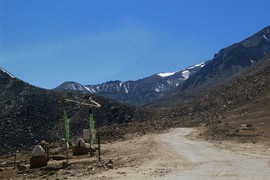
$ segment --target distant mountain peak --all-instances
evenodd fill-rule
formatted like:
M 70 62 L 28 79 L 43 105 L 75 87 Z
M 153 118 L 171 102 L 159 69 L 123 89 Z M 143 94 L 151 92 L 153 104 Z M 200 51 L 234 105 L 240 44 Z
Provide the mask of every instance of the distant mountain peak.
M 139 105 L 146 104 L 152 102 L 168 93 L 172 91 L 177 87 L 181 86 L 184 81 L 191 77 L 204 66 L 208 62 L 202 62 L 204 63 L 197 64 L 181 70 L 173 72 L 165 72 L 154 74 L 148 77 L 141 79 L 133 81 L 127 81 L 123 82 L 118 80 L 114 81 L 109 81 L 101 84 L 93 85 L 82 85 L 78 83 L 74 82 L 66 82 L 57 87 L 56 89 L 61 90 L 74 91 L 78 91 L 86 93 L 93 93 L 109 97 L 118 100 L 122 102 L 134 104 Z
M 14 76 L 10 73 L 4 69 L 0 67 L 0 78 L 12 78 L 12 79 L 16 77 Z

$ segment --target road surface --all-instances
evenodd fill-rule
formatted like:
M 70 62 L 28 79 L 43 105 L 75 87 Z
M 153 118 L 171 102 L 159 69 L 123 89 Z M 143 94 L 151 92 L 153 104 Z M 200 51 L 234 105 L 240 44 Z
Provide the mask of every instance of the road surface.
M 220 148 L 209 142 L 200 140 L 192 140 L 186 136 L 196 129 L 189 128 L 179 128 L 177 129 L 173 129 L 166 133 L 155 135 L 146 135 L 133 141 L 123 142 L 115 144 L 110 147 L 112 151 L 119 151 L 114 157 L 119 159 L 119 161 L 126 160 L 123 166 L 103 172 L 100 174 L 95 175 L 94 179 L 177 179 L 205 179 L 209 180 L 214 179 L 236 179 L 265 180 L 270 178 L 270 158 L 269 154 L 267 155 L 252 154 L 246 151 L 246 148 L 236 143 L 235 146 L 237 150 L 230 148 Z M 256 144 L 249 144 L 256 151 Z M 82 177 L 82 179 L 88 179 L 83 177 Z

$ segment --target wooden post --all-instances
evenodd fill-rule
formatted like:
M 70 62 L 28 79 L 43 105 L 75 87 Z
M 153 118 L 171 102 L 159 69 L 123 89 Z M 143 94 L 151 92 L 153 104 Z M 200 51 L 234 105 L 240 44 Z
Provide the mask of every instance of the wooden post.
M 69 159 L 68 155 L 69 151 L 68 153 L 69 147 L 69 145 L 67 141 L 66 142 L 66 163 L 68 166 L 68 157 Z
M 16 169 L 16 164 L 17 154 L 17 150 L 15 150 L 14 165 L 14 169 Z
M 46 145 L 46 149 L 47 161 L 49 161 L 50 157 L 49 149 L 48 145 Z
M 69 146 L 66 135 L 66 132 L 65 132 L 65 136 L 66 150 L 66 163 L 68 166 L 68 152 Z M 62 108 L 64 111 L 65 113 L 65 108 L 64 110 L 65 106 L 65 99 L 63 95 L 62 98 Z M 65 131 L 67 130 L 65 128 L 66 128 L 64 124 L 64 127 Z M 65 119 L 65 114 L 64 116 L 64 121 Z
M 98 149 L 98 157 L 99 161 L 101 161 L 101 157 L 99 156 L 101 156 L 100 143 L 100 133 L 97 133 Z
M 91 102 L 92 104 L 92 100 L 90 96 L 89 98 L 89 103 L 90 101 L 89 106 L 90 104 L 89 109 L 90 114 L 89 112 L 89 119 L 90 117 L 89 121 L 89 125 L 90 141 L 90 145 L 89 152 L 90 150 L 89 154 L 90 152 L 90 157 L 93 157 L 94 156 L 94 152 L 95 150 L 92 143 L 92 139 L 94 138 L 93 136 L 94 130 L 93 115 L 93 110 Z

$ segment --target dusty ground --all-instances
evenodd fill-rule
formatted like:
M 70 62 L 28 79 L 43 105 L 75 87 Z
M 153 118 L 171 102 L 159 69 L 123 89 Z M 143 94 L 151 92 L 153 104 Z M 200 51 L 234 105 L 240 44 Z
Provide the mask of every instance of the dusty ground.
M 261 144 L 246 143 L 242 144 L 230 142 L 213 143 L 194 138 L 200 133 L 198 129 L 184 128 L 173 129 L 161 134 L 149 134 L 142 136 L 128 137 L 126 141 L 106 143 L 102 147 L 102 161 L 99 163 L 96 157 L 91 158 L 87 157 L 73 157 L 70 161 L 71 165 L 66 169 L 58 168 L 63 161 L 51 161 L 49 167 L 41 169 L 36 169 L 20 172 L 9 170 L 15 174 L 10 178 L 17 179 L 106 179 L 110 180 L 123 179 L 216 179 L 269 179 L 270 169 L 270 150 Z M 109 169 L 106 165 L 110 159 L 113 163 L 113 168 Z
M 173 129 L 166 133 L 165 134 L 144 136 L 138 139 L 132 146 L 137 149 L 130 154 L 131 158 L 133 155 L 137 159 L 139 164 L 125 167 L 114 170 L 106 171 L 95 176 L 96 179 L 102 178 L 111 179 L 199 179 L 268 179 L 270 170 L 270 152 L 266 150 L 264 146 L 256 144 L 232 144 L 228 142 L 219 144 L 220 143 L 215 143 L 215 144 L 203 141 L 194 140 L 194 136 L 186 136 L 195 130 L 194 129 L 182 128 L 178 129 Z M 82 179 L 87 179 L 87 177 L 82 177 Z M 136 145 L 141 146 L 143 147 L 136 147 Z

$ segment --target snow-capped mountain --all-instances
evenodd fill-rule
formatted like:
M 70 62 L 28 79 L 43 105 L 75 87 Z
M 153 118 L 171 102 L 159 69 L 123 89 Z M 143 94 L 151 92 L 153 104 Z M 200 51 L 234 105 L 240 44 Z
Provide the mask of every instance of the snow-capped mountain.
M 76 82 L 70 81 L 66 81 L 68 82 L 65 82 L 56 88 L 57 89 L 63 90 L 74 91 L 89 92 L 89 91 L 85 86 L 80 84 Z
M 124 82 L 118 81 L 112 81 L 96 85 L 89 85 L 83 86 L 76 83 L 72 85 L 65 83 L 56 88 L 58 89 L 87 92 L 99 94 L 113 98 L 123 102 L 139 105 L 147 104 L 153 102 L 159 98 L 169 94 L 169 96 L 157 102 L 157 104 L 161 104 L 161 101 L 165 101 L 165 105 L 170 104 L 173 102 L 181 103 L 190 101 L 204 95 L 209 91 L 222 85 L 243 72 L 258 62 L 264 57 L 270 53 L 270 25 L 252 36 L 240 42 L 231 45 L 231 46 L 221 49 L 218 53 L 214 55 L 213 59 L 204 63 L 192 66 L 181 71 L 160 73 L 135 81 L 128 81 Z
M 82 85 L 78 83 L 74 82 L 66 82 L 55 88 L 59 90 L 78 91 L 88 93 L 95 93 L 116 99 L 122 102 L 133 104 L 140 105 L 152 102 L 158 98 L 163 96 L 174 89 L 179 86 L 190 77 L 200 70 L 207 62 L 201 63 L 176 72 L 158 73 L 148 77 L 134 81 L 124 81 L 126 82 L 118 81 L 111 81 L 104 83 L 96 85 Z
M 193 89 L 200 86 L 211 88 L 211 87 L 228 80 L 230 78 L 244 71 L 270 53 L 270 25 L 250 37 L 240 42 L 234 44 L 226 48 L 221 49 L 205 67 L 193 77 L 188 79 L 182 87 L 182 90 L 187 89 Z
M 160 100 L 153 104 L 153 106 L 162 106 L 167 107 L 168 105 L 172 106 L 176 106 L 180 104 L 187 103 L 202 96 L 211 91 L 222 86 L 243 73 L 250 68 L 256 65 L 261 59 L 270 54 L 270 25 L 250 37 L 232 45 L 222 49 L 214 55 L 213 59 L 211 60 L 194 75 L 186 80 L 183 84 L 167 97 Z

